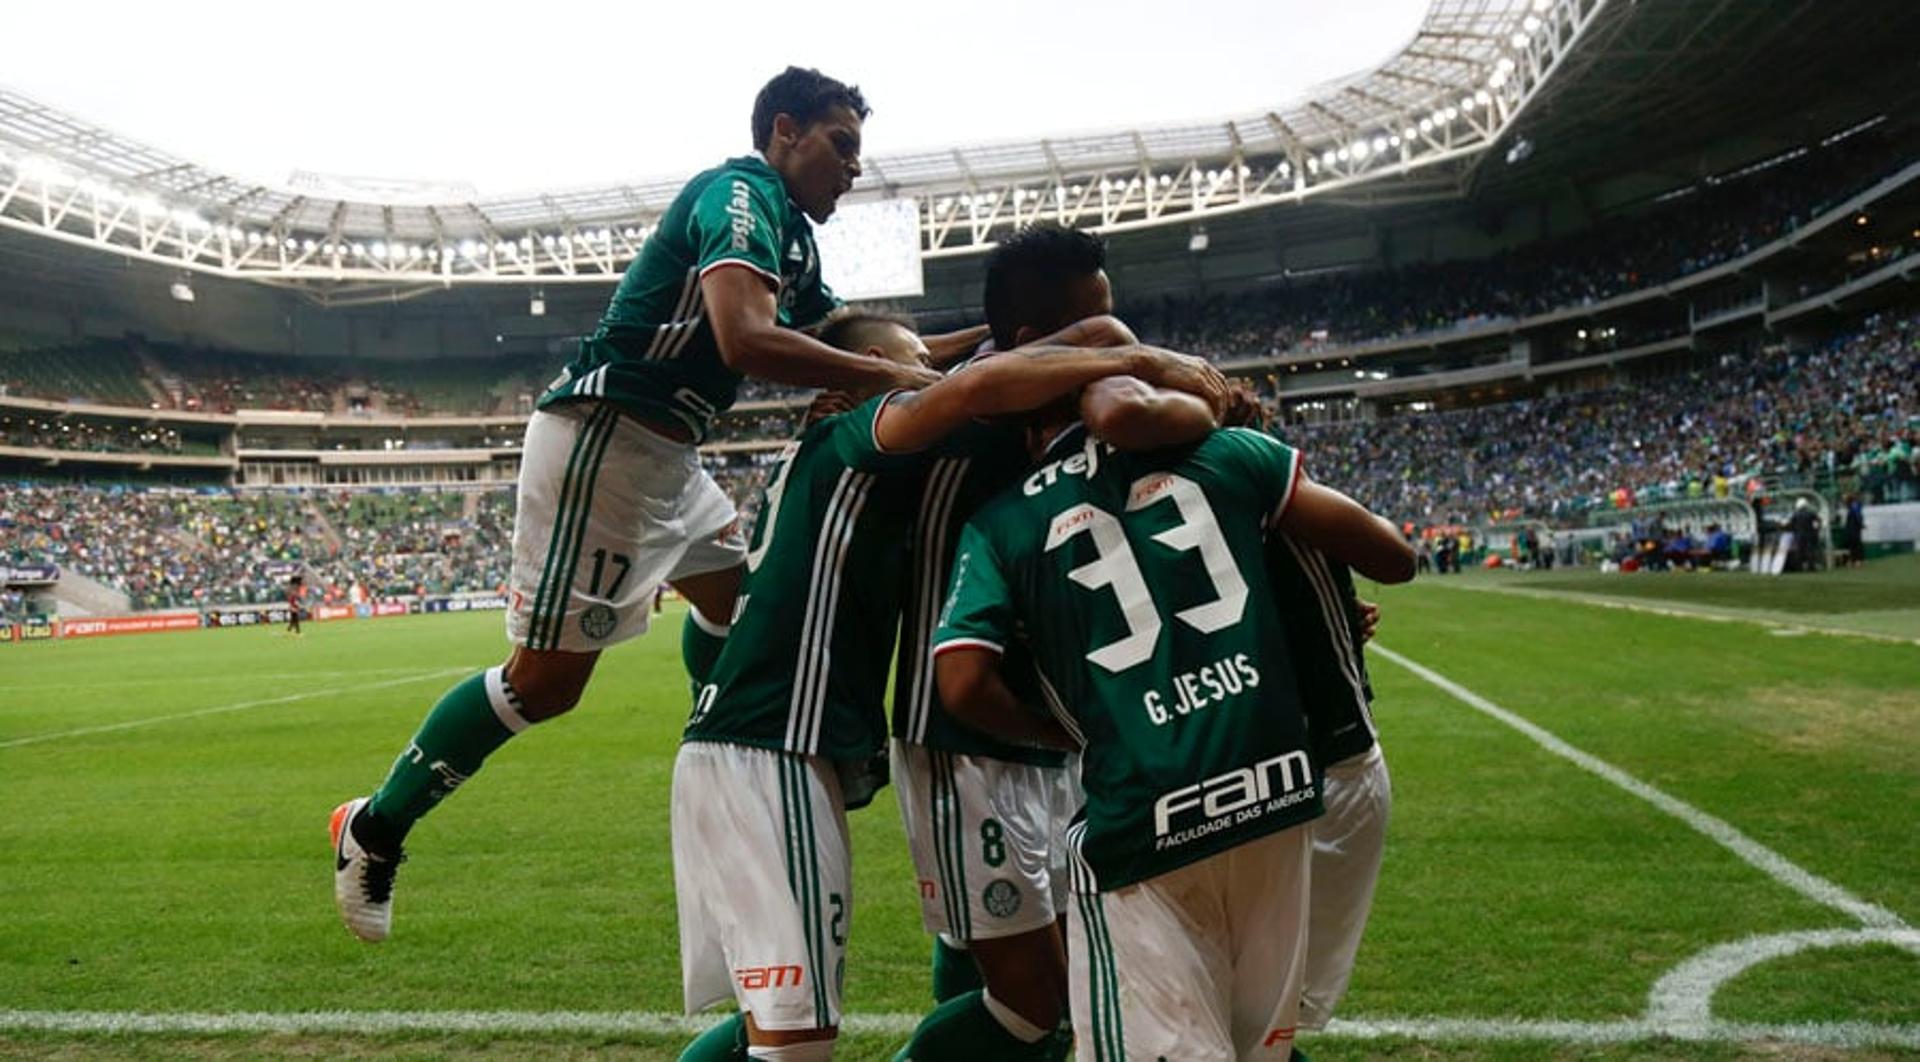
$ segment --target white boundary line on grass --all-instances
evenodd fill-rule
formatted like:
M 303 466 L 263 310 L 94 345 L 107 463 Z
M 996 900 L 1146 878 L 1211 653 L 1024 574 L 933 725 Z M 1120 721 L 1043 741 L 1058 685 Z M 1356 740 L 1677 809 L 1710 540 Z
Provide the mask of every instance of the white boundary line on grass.
M 166 1013 L 0 1010 L 0 1031 L 122 1035 L 157 1034 L 309 1034 L 372 1035 L 406 1033 L 474 1034 L 691 1035 L 714 1025 L 718 1016 L 688 1017 L 664 1012 L 478 1011 L 345 1011 L 223 1013 Z M 1842 1047 L 1883 1046 L 1920 1047 L 1920 1025 L 1888 1025 L 1858 1022 L 1778 1024 L 1714 1022 L 1680 1031 L 1650 1020 L 1582 1021 L 1506 1019 L 1387 1018 L 1370 1020 L 1336 1020 L 1315 1039 L 1406 1039 L 1424 1041 L 1529 1041 L 1582 1044 L 1618 1044 L 1674 1035 L 1692 1041 L 1733 1042 L 1769 1041 Z M 845 1014 L 841 1027 L 850 1033 L 908 1037 L 924 1016 L 917 1013 Z
M 1707 606 L 1691 607 L 1678 603 L 1659 605 L 1609 596 L 1602 592 L 1566 591 L 1532 587 L 1474 585 L 1442 581 L 1438 584 L 1450 590 L 1492 594 L 1580 604 L 1589 606 L 1711 622 L 1753 624 L 1783 632 L 1812 633 L 1829 636 L 1857 638 L 1892 644 L 1920 646 L 1920 639 L 1862 630 L 1824 626 L 1796 621 L 1790 622 Z
M 0 750 L 9 749 L 74 737 L 121 731 L 188 719 L 295 702 L 318 697 L 374 690 L 470 672 L 472 668 L 456 667 L 417 672 L 409 676 L 379 682 L 312 690 L 270 698 L 251 700 L 167 715 L 34 735 L 0 742 Z
M 1547 751 L 1656 806 L 1732 852 L 1738 858 L 1807 899 L 1839 911 L 1860 922 L 1866 928 L 1821 930 L 1753 936 L 1718 945 L 1689 959 L 1662 976 L 1650 990 L 1646 1018 L 1640 1022 L 1601 1023 L 1599 1035 L 1620 1035 L 1628 1040 L 1654 1034 L 1689 1039 L 1794 1038 L 1802 1034 L 1821 1038 L 1801 1042 L 1861 1047 L 1870 1042 L 1920 1046 L 1920 1026 L 1894 1026 L 1865 1023 L 1837 1023 L 1788 1027 L 1722 1022 L 1712 1018 L 1712 999 L 1723 984 L 1756 965 L 1806 950 L 1886 943 L 1920 955 L 1920 933 L 1895 914 L 1796 864 L 1727 823 L 1575 747 L 1545 729 L 1375 641 L 1373 650 L 1463 703 L 1522 733 Z M 1593 1030 L 1579 1023 L 1559 1023 L 1574 1028 Z M 1887 1039 L 1855 1039 L 1864 1033 Z M 1504 1038 L 1492 1031 L 1479 1039 Z M 1628 1026 L 1642 1030 L 1639 1035 L 1628 1035 Z M 1781 1030 L 1802 1030 L 1790 1036 Z
M 391 667 L 372 669 L 341 669 L 268 673 L 236 672 L 183 676 L 169 676 L 166 681 L 170 685 L 177 685 L 216 682 L 257 682 L 269 680 L 309 680 L 348 677 L 366 677 L 378 675 L 415 674 L 421 669 L 409 667 Z M 52 690 L 65 691 L 153 685 L 155 679 L 145 678 L 106 680 L 91 682 L 70 682 L 66 681 L 24 684 L 0 684 L 0 694 Z
M 1731 851 L 1738 858 L 1811 901 L 1840 911 L 1871 929 L 1910 929 L 1898 914 L 1862 899 L 1839 885 L 1798 866 L 1774 850 L 1750 838 L 1729 823 L 1671 795 L 1575 747 L 1545 729 L 1375 641 L 1371 649 L 1471 707 L 1522 733 L 1547 751 L 1654 805 Z

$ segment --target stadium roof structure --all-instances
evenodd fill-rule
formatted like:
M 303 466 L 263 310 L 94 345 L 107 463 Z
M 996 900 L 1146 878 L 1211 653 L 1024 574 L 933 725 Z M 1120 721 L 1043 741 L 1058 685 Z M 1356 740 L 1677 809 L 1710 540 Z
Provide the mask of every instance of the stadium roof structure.
M 919 211 L 922 255 L 936 257 L 978 252 L 1015 226 L 1044 218 L 1107 232 L 1182 223 L 1369 186 L 1370 198 L 1413 199 L 1460 194 L 1463 172 L 1495 143 L 1564 62 L 1611 0 L 1435 0 L 1418 32 L 1397 54 L 1373 69 L 1319 86 L 1289 105 L 1210 121 L 978 145 L 869 159 L 847 202 L 910 197 Z M 184 270 L 289 286 L 372 291 L 459 285 L 607 283 L 625 270 L 685 177 L 493 198 L 462 197 L 456 188 L 375 181 L 280 187 L 237 179 L 86 123 L 16 93 L 0 89 L 0 226 Z

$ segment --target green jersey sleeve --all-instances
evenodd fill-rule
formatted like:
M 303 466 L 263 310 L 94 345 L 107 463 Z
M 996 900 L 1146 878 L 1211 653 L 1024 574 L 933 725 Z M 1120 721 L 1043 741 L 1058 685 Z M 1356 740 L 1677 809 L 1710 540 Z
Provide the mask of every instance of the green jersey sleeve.
M 825 282 L 821 281 L 801 292 L 790 312 L 791 326 L 802 329 L 810 328 L 822 322 L 835 311 L 846 304 L 837 296 Z
M 695 201 L 688 222 L 688 241 L 695 253 L 696 267 L 701 275 L 723 263 L 738 263 L 754 270 L 777 289 L 781 282 L 780 248 L 783 231 L 779 203 L 768 189 L 738 171 L 711 182 Z
M 1235 427 L 1222 429 L 1217 435 L 1216 461 L 1252 492 L 1254 501 L 1267 512 L 1269 523 L 1277 519 L 1291 501 L 1301 473 L 1301 459 L 1298 451 L 1263 431 Z
M 1016 615 L 1006 573 L 991 540 L 978 523 L 970 522 L 961 533 L 948 594 L 933 641 L 933 654 L 960 648 L 984 648 L 1004 653 L 1015 632 Z
M 903 392 L 891 391 L 868 400 L 835 418 L 832 442 L 836 454 L 848 467 L 865 472 L 882 472 L 910 470 L 929 460 L 938 451 L 896 452 L 882 448 L 877 438 L 877 421 L 885 405 Z

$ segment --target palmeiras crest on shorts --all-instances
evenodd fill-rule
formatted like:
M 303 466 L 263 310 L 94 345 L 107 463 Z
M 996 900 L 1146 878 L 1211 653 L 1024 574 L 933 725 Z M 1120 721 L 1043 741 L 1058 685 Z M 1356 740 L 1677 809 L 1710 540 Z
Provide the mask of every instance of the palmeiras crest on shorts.
M 1000 918 L 1010 918 L 1019 911 L 1022 901 L 1018 888 L 1009 880 L 1002 878 L 990 882 L 982 891 L 982 901 L 987 911 L 994 916 Z
M 580 627 L 583 634 L 590 638 L 598 640 L 607 638 L 615 630 L 617 622 L 614 610 L 609 604 L 597 603 L 585 610 L 580 619 Z

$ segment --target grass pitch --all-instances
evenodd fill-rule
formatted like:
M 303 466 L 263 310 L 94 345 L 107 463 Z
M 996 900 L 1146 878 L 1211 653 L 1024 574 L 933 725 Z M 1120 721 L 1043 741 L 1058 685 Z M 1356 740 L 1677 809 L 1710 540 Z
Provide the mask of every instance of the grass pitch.
M 444 686 L 502 656 L 499 616 L 456 615 L 312 625 L 300 640 L 259 628 L 0 647 L 0 904 L 0 1055 L 596 1056 L 670 1058 L 686 1037 L 668 1024 L 680 1001 L 665 794 L 685 704 L 673 615 L 652 636 L 607 654 L 582 707 L 515 740 L 415 832 L 397 890 L 395 937 L 379 947 L 353 940 L 332 911 L 325 816 L 339 800 L 370 791 Z M 1759 870 L 1726 846 L 1374 653 L 1372 667 L 1395 789 L 1394 819 L 1376 911 L 1342 1016 L 1364 1024 L 1304 1043 L 1315 1058 L 1831 1058 L 1838 1048 L 1756 1043 L 1723 1030 L 1697 1043 L 1633 1032 L 1661 979 L 1714 947 L 1756 936 L 1860 928 L 1860 923 Z M 1589 606 L 1545 574 L 1501 580 L 1524 594 L 1466 593 L 1442 580 L 1383 592 L 1381 643 L 1752 839 L 1784 860 L 1913 925 L 1920 912 L 1920 646 Z M 1912 948 L 1870 944 L 1814 950 L 1743 966 L 1710 999 L 1714 1017 L 1734 1023 L 1856 1023 L 1873 1058 L 1920 1046 L 1920 955 Z M 888 1024 L 928 1006 L 927 948 L 897 817 L 887 798 L 852 816 L 857 869 L 846 1009 L 883 1020 L 842 1038 L 842 1058 L 883 1058 L 905 1038 Z M 356 1032 L 356 1013 L 525 1012 L 534 1027 Z M 221 1031 L 115 1031 L 127 1013 L 206 1015 Z M 249 1031 L 242 1015 L 353 1012 L 287 1031 Z M 1764 610 L 1831 627 L 1849 612 L 1735 596 Z M 1830 605 L 1845 574 L 1775 584 Z M 1865 604 L 1914 623 L 1913 596 Z M 592 1017 L 638 1012 L 652 1024 L 608 1029 Z M 64 1031 L 49 1028 L 46 1012 L 88 1013 Z M 559 1014 L 585 1014 L 585 1024 L 569 1032 Z

